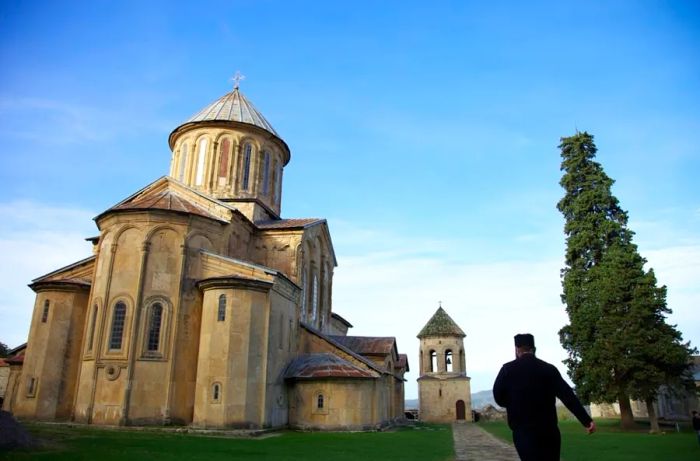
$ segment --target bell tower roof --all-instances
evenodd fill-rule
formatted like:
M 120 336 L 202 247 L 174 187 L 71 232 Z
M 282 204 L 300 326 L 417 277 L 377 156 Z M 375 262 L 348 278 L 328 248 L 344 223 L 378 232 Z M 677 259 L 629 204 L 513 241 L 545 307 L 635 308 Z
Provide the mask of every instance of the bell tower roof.
M 435 313 L 423 328 L 417 336 L 419 338 L 434 336 L 450 336 L 465 337 L 466 335 L 463 331 L 445 311 L 441 306 Z

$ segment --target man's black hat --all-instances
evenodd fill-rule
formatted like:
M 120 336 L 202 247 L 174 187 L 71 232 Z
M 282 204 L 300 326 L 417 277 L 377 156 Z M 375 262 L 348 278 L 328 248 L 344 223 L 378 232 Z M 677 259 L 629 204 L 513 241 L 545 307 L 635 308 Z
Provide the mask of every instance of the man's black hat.
M 528 347 L 533 348 L 535 347 L 534 338 L 532 334 L 527 333 L 525 334 L 519 334 L 515 335 L 514 340 L 516 347 Z

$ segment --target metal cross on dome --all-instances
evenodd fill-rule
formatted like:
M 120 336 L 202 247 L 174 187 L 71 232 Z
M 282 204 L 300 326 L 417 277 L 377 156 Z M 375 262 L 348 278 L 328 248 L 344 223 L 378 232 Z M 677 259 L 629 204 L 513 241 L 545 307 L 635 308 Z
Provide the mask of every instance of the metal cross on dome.
M 234 82 L 234 90 L 239 88 L 240 82 L 240 81 L 245 79 L 245 78 L 244 74 L 243 76 L 240 71 L 236 71 L 234 75 L 230 80 Z

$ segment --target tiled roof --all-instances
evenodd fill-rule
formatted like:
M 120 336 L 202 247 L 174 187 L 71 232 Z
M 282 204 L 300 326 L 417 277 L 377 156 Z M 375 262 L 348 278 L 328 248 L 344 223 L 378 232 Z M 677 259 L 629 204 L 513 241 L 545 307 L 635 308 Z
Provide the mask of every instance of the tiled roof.
M 326 220 L 318 218 L 301 218 L 299 219 L 286 219 L 272 220 L 258 221 L 254 223 L 258 228 L 263 230 L 282 229 L 296 229 L 309 227 L 313 225 Z
M 10 351 L 9 352 L 10 355 L 4 359 L 5 363 L 12 365 L 23 364 L 25 354 L 26 350 L 26 343 L 21 346 Z
M 303 322 L 300 322 L 301 327 L 310 333 L 317 336 L 331 345 L 346 353 L 379 373 L 386 373 L 386 370 L 384 370 L 371 360 L 354 351 L 345 345 L 335 340 L 336 336 L 332 336 L 322 333 L 318 330 Z
M 197 215 L 221 221 L 220 218 L 212 214 L 188 199 L 179 195 L 171 189 L 166 189 L 152 194 L 145 194 L 136 197 L 131 200 L 116 205 L 110 210 L 156 209 L 172 211 Z
M 395 369 L 400 369 L 405 368 L 406 371 L 410 371 L 408 364 L 408 359 L 406 354 L 399 354 L 399 357 L 395 365 Z
M 465 337 L 466 335 L 461 329 L 443 309 L 440 306 L 433 316 L 423 328 L 417 336 L 419 338 L 431 336 L 452 336 Z
M 364 355 L 370 354 L 375 355 L 390 355 L 394 349 L 396 341 L 394 337 L 373 337 L 351 336 L 329 336 L 335 341 L 347 347 L 357 353 Z
M 341 358 L 331 353 L 317 353 L 313 354 L 304 354 L 294 359 L 288 366 L 284 375 L 285 379 L 307 379 L 330 378 L 376 378 L 377 374 L 368 370 L 364 370 Z
M 182 124 L 210 121 L 228 121 L 244 123 L 253 125 L 263 129 L 273 134 L 279 138 L 278 134 L 267 120 L 236 87 L 233 91 L 226 94 L 210 104 Z

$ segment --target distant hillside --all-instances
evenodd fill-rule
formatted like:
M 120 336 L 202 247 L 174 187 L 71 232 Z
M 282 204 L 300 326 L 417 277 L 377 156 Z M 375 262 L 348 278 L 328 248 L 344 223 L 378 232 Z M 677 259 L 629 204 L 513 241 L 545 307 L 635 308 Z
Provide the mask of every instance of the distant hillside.
M 496 406 L 491 390 L 486 390 L 471 394 L 472 402 L 472 409 L 478 410 L 484 407 L 489 404 Z M 406 399 L 405 402 L 405 409 L 417 409 L 419 405 L 418 399 Z
M 493 397 L 493 394 L 491 390 L 484 390 L 472 394 L 472 409 L 477 410 L 484 408 L 486 405 L 490 405 L 497 406 Z

